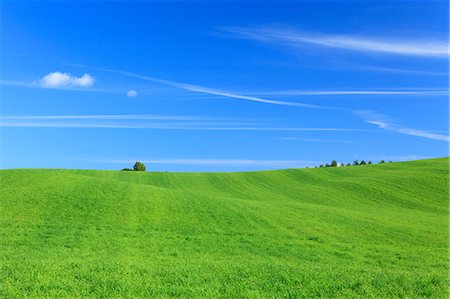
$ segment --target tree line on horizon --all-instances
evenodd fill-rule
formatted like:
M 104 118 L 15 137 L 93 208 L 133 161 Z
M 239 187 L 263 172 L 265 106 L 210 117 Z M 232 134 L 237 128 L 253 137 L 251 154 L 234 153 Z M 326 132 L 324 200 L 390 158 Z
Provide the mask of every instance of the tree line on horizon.
M 331 163 L 321 164 L 319 166 L 315 166 L 315 168 L 339 167 L 358 166 L 370 165 L 374 163 L 370 160 L 366 163 L 364 159 L 360 162 L 357 160 L 353 161 L 353 163 L 348 163 L 346 164 L 337 162 L 336 160 L 332 160 Z M 134 164 L 133 168 L 123 168 L 122 171 L 146 171 L 146 167 L 144 163 L 138 161 Z M 381 160 L 378 164 L 382 164 L 386 163 L 385 160 Z M 389 161 L 390 164 L 393 161 Z M 305 167 L 308 168 L 310 167 Z
M 345 164 L 341 162 L 342 163 L 335 161 L 337 160 L 332 160 L 330 164 L 329 163 L 323 164 L 318 165 L 320 166 L 315 166 L 315 168 L 337 167 L 358 166 L 370 165 L 374 163 L 373 162 L 369 160 L 367 163 L 364 159 L 360 162 L 357 160 L 353 161 L 352 165 L 351 163 L 349 163 Z M 382 164 L 386 163 L 385 160 L 381 160 L 378 164 Z M 393 161 L 389 161 L 390 164 Z

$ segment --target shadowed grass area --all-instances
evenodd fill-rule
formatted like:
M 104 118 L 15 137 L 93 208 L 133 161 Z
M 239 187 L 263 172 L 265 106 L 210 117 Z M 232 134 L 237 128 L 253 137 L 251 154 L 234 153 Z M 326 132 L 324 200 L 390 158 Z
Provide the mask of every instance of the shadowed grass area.
M 351 167 L 318 169 L 301 169 L 240 173 L 153 173 L 106 171 L 25 169 L 0 171 L 0 297 L 66 297 L 70 296 L 111 297 L 151 296 L 214 297 L 438 297 L 448 298 L 448 232 L 449 160 L 445 158 L 420 161 Z

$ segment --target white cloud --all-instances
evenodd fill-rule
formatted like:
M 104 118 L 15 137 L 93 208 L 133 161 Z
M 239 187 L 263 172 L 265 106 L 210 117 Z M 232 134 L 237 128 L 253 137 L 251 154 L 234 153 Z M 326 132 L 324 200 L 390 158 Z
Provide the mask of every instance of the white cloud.
M 365 120 L 366 123 L 372 124 L 377 126 L 382 129 L 391 131 L 403 134 L 415 136 L 435 140 L 441 141 L 450 142 L 450 136 L 446 135 L 408 128 L 392 123 L 388 119 L 385 115 L 379 114 L 372 111 L 356 111 L 356 114 Z
M 427 38 L 418 38 L 412 37 L 409 39 L 405 39 L 393 37 L 391 38 L 381 37 L 381 38 L 362 36 L 332 34 L 310 33 L 304 33 L 288 29 L 267 27 L 263 28 L 222 27 L 221 29 L 234 35 L 241 38 L 271 43 L 277 43 L 292 47 L 310 45 L 347 50 L 363 52 L 371 52 L 402 55 L 430 57 L 449 57 L 449 46 L 447 40 L 439 40 Z
M 130 97 L 136 97 L 138 94 L 136 90 L 132 89 L 131 89 L 127 92 L 127 96 Z
M 56 72 L 52 72 L 45 76 L 40 80 L 40 84 L 44 87 L 49 88 L 74 87 L 89 87 L 93 85 L 95 81 L 93 77 L 89 74 L 85 74 L 80 77 L 73 76 L 69 73 L 63 73 L 58 71 Z

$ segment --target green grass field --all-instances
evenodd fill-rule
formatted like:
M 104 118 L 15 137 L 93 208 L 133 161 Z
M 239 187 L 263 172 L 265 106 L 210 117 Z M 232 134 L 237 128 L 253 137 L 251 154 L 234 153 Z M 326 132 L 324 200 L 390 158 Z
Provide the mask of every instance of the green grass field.
M 169 296 L 196 297 L 423 297 L 448 298 L 448 234 L 449 158 L 353 167 L 317 169 L 301 169 L 240 173 L 152 173 L 74 170 L 0 170 L 0 297 L 165 297 Z

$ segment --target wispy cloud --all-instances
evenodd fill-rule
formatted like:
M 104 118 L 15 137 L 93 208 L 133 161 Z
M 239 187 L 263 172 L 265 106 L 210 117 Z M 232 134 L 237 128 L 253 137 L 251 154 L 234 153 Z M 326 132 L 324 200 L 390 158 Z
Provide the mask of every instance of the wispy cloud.
M 33 122 L 31 121 L 27 122 L 23 121 L 19 122 L 15 121 L 0 121 L 0 127 L 18 127 L 51 128 L 91 128 L 114 129 L 142 129 L 165 130 L 181 130 L 204 131 L 320 131 L 343 132 L 366 132 L 371 130 L 356 129 L 336 128 L 290 127 L 252 127 L 244 126 L 246 127 L 238 126 L 240 127 L 225 126 L 225 124 L 215 123 L 199 123 L 192 125 L 176 123 L 156 124 L 130 124 L 108 123 L 91 123 L 69 122 Z
M 234 99 L 276 105 L 307 108 L 324 109 L 340 109 L 342 108 L 335 107 L 296 102 L 270 99 L 221 90 L 197 85 L 172 81 L 144 75 L 126 71 L 104 68 L 92 67 L 76 64 L 67 64 L 73 66 L 82 67 L 115 73 L 149 82 L 161 84 L 183 90 Z M 85 77 L 86 74 L 79 78 L 70 77 L 70 74 L 56 72 L 48 75 L 36 82 L 25 82 L 10 80 L 0 80 L 0 85 L 4 85 L 20 87 L 26 87 L 31 88 L 35 87 L 40 88 L 54 88 L 70 90 L 83 90 L 75 87 L 83 86 L 84 87 L 89 85 L 80 85 L 79 81 L 84 83 L 81 84 L 87 84 L 88 80 Z M 133 97 L 137 96 L 137 92 L 134 90 L 128 90 L 127 95 L 129 97 Z M 118 93 L 107 90 L 100 90 L 89 89 L 91 91 Z
M 0 79 L 0 85 L 10 86 L 19 87 L 24 87 L 29 88 L 34 87 L 38 87 L 42 88 L 43 87 L 32 82 L 27 82 L 12 80 L 4 80 Z
M 448 90 L 309 90 L 282 90 L 280 91 L 276 91 L 260 92 L 256 94 L 261 95 L 278 95 L 301 96 L 338 96 L 343 95 L 347 96 L 356 95 L 391 95 L 400 96 L 404 95 L 411 96 L 435 96 L 448 95 Z
M 26 120 L 50 120 L 59 119 L 65 120 L 80 119 L 103 120 L 179 120 L 183 121 L 206 120 L 217 120 L 217 118 L 206 118 L 195 116 L 182 116 L 166 115 L 138 114 L 112 114 L 110 115 L 32 115 L 10 116 L 0 116 L 0 120 L 15 120 L 19 121 Z
M 39 84 L 47 88 L 73 87 L 90 87 L 94 84 L 95 80 L 92 75 L 86 73 L 79 77 L 74 76 L 69 73 L 64 73 L 57 71 L 48 74 L 39 80 Z
M 430 71 L 422 70 L 406 69 L 390 67 L 385 67 L 369 65 L 368 65 L 367 65 L 345 64 L 347 65 L 343 65 L 348 69 L 350 69 L 358 71 L 373 71 L 389 73 L 394 73 L 408 75 L 416 75 L 437 76 L 449 76 L 449 73 L 447 72 Z
M 332 108 L 328 107 L 310 104 L 296 102 L 292 102 L 273 100 L 266 99 L 264 98 L 238 94 L 234 93 L 207 88 L 193 85 L 184 84 L 184 88 L 187 90 L 215 95 L 231 98 L 244 100 L 249 101 L 258 102 L 277 105 L 292 106 L 311 108 Z
M 347 144 L 352 143 L 352 144 L 357 142 L 343 140 L 327 139 L 308 138 L 300 137 L 281 137 L 283 138 L 278 138 L 279 140 L 288 141 L 299 141 L 303 142 L 320 143 L 345 143 Z
M 184 83 L 168 80 L 158 78 L 127 71 L 105 68 L 91 67 L 83 65 L 70 64 L 74 66 L 82 67 L 115 73 L 134 78 L 154 83 L 157 83 L 165 85 L 184 90 L 201 93 L 235 99 L 244 100 L 246 101 L 257 102 L 275 105 L 310 108 L 323 109 L 340 109 L 336 107 L 334 107 L 317 105 L 305 103 L 284 101 L 270 99 L 241 94 L 236 93 L 192 84 Z
M 271 43 L 276 43 L 294 47 L 309 45 L 360 52 L 369 52 L 389 54 L 430 57 L 441 57 L 445 58 L 449 56 L 449 46 L 447 40 L 440 40 L 428 38 L 421 38 L 412 37 L 409 39 L 405 39 L 393 37 L 388 38 L 384 37 L 374 37 L 350 35 L 315 33 L 305 33 L 289 29 L 268 27 L 258 28 L 234 27 L 218 27 L 222 32 L 226 32 L 236 37 L 264 42 Z
M 35 127 L 58 128 L 94 128 L 117 129 L 142 129 L 175 130 L 192 130 L 215 131 L 322 131 L 345 132 L 353 132 L 368 131 L 363 129 L 322 127 L 284 127 L 268 126 L 259 122 L 246 121 L 230 119 L 226 119 L 204 118 L 196 116 L 147 115 L 63 115 L 41 116 L 34 115 L 32 116 L 0 116 L 0 127 Z
M 372 111 L 356 111 L 356 114 L 363 118 L 365 122 L 376 126 L 382 129 L 391 131 L 403 134 L 421 137 L 429 139 L 441 141 L 450 142 L 450 136 L 446 135 L 429 132 L 415 129 L 407 128 L 403 126 L 390 122 L 386 116 Z

